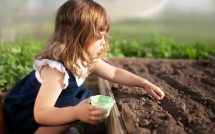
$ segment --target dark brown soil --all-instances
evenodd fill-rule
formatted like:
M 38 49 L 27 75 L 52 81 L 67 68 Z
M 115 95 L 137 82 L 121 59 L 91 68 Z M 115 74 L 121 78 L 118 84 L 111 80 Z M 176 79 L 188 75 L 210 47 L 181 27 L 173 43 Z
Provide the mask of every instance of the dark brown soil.
M 161 101 L 157 101 L 148 96 L 144 89 L 140 88 L 129 87 L 111 83 L 111 87 L 115 97 L 119 110 L 123 103 L 127 103 L 130 108 L 136 114 L 139 119 L 139 125 L 141 128 L 148 129 L 148 133 L 153 134 L 187 134 L 185 133 L 194 134 L 215 134 L 215 62 L 213 59 L 209 60 L 196 61 L 192 60 L 161 60 L 143 59 L 133 58 L 124 58 L 122 59 L 111 59 L 109 62 L 114 65 L 123 68 L 148 80 L 162 88 L 166 94 L 165 98 Z

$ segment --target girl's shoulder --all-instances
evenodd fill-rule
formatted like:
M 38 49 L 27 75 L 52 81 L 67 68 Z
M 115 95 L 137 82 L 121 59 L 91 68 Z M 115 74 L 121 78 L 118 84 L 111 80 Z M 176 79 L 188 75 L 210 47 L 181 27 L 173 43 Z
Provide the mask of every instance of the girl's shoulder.
M 49 67 L 54 68 L 63 73 L 67 70 L 66 69 L 62 63 L 55 60 L 46 59 L 43 59 L 39 60 L 35 60 L 34 63 L 33 68 L 36 70 L 40 70 L 44 65 L 48 65 Z
M 43 59 L 39 60 L 35 60 L 34 63 L 33 67 L 36 72 L 35 74 L 37 79 L 41 84 L 42 82 L 41 74 L 41 70 L 44 66 L 46 71 L 48 70 L 56 73 L 57 75 L 60 71 L 61 74 L 64 74 L 63 83 L 64 84 L 63 89 L 64 89 L 68 86 L 69 82 L 68 83 L 69 75 L 66 69 L 63 64 L 57 61 L 48 59 Z M 51 69 L 46 69 L 49 68 Z

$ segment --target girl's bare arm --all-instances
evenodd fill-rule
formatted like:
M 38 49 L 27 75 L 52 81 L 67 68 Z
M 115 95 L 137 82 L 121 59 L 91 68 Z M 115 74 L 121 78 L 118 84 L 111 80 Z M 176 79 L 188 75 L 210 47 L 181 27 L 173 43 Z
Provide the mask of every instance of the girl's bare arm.
M 62 125 L 73 122 L 73 121 L 77 120 L 81 120 L 89 123 L 96 124 L 98 119 L 92 114 L 99 108 L 90 105 L 90 100 L 85 100 L 77 105 L 76 106 L 72 106 L 60 108 L 54 107 L 55 104 L 60 94 L 63 89 L 63 84 L 64 74 L 54 69 L 47 66 L 45 66 L 40 73 L 41 74 L 42 82 L 39 92 L 36 98 L 34 109 L 34 115 L 35 119 L 39 124 L 48 125 Z
M 158 87 L 147 80 L 129 72 L 123 69 L 119 68 L 117 68 L 107 63 L 100 59 L 96 62 L 94 73 L 103 78 L 116 83 L 125 85 L 130 86 L 142 87 L 143 88 L 151 95 L 157 99 L 159 100 L 163 98 L 164 96 L 164 94 L 162 90 Z

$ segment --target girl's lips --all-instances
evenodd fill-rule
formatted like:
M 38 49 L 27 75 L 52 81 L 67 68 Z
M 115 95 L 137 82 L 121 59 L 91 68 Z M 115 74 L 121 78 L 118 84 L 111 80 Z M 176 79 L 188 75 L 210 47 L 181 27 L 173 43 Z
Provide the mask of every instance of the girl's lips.
M 102 52 L 102 50 L 99 50 L 97 54 L 98 57 Z

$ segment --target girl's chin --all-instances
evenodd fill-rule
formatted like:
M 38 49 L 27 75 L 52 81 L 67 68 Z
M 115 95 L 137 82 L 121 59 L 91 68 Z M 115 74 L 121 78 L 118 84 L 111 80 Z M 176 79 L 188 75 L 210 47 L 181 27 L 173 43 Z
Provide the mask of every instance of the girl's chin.
M 98 58 L 99 56 L 98 55 L 95 55 L 90 57 L 92 60 L 93 58 L 93 60 Z
M 92 59 L 98 59 L 101 53 L 96 53 L 98 54 L 92 55 L 89 57 Z

